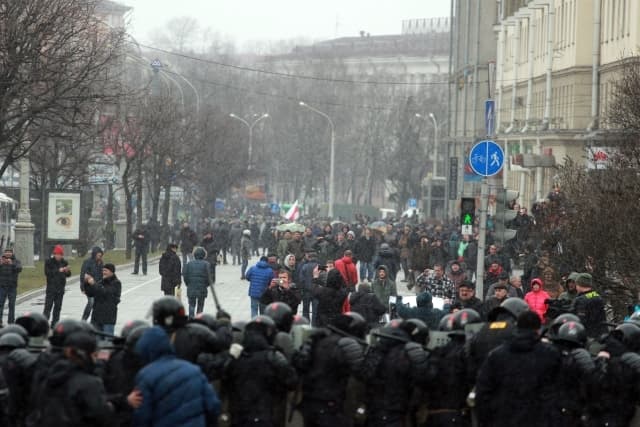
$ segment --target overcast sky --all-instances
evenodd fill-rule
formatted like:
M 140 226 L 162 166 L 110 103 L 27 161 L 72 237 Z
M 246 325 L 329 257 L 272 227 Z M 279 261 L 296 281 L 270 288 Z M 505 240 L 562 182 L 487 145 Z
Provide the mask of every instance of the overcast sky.
M 356 36 L 361 29 L 374 35 L 400 33 L 402 19 L 449 16 L 450 0 L 248 0 L 119 0 L 134 8 L 130 15 L 131 31 L 141 42 L 149 42 L 153 28 L 161 26 L 173 17 L 188 16 L 197 18 L 202 27 L 210 27 L 213 31 L 232 38 L 242 47 L 247 41 L 264 40 L 276 40 L 297 38 L 324 39 L 339 36 Z

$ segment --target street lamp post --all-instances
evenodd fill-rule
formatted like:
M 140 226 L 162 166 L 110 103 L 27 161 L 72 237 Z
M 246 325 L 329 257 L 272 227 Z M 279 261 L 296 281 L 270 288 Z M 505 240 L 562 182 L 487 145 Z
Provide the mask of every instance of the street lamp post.
M 248 169 L 251 170 L 252 168 L 252 161 L 253 141 L 252 143 L 253 137 L 253 127 L 260 121 L 269 117 L 269 113 L 265 113 L 251 123 L 241 117 L 240 117 L 232 113 L 228 116 L 237 120 L 238 120 L 247 126 L 249 130 L 249 136 L 248 159 Z
M 431 203 L 433 180 L 444 180 L 445 185 L 443 203 L 444 218 L 446 221 L 448 214 L 448 200 L 449 186 L 450 184 L 448 180 L 448 159 L 447 157 L 444 169 L 445 176 L 439 176 L 438 173 L 440 137 L 440 125 L 436 117 L 433 113 L 429 113 L 428 117 L 431 119 L 434 127 L 434 147 L 432 155 L 433 167 L 433 171 L 432 175 L 429 179 L 429 187 L 427 203 L 427 211 L 428 215 L 431 215 Z M 415 116 L 422 119 L 424 116 L 416 112 Z
M 329 115 L 301 101 L 300 100 L 299 105 L 312 111 L 326 118 L 329 123 L 331 131 L 330 154 L 330 166 L 329 189 L 329 199 L 328 216 L 332 219 L 334 213 L 335 181 L 335 127 L 333 122 Z

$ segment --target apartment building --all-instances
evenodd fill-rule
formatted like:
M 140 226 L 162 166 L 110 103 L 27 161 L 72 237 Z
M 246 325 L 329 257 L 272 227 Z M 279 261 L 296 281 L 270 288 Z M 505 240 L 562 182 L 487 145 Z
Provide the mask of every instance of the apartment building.
M 604 139 L 612 130 L 607 127 L 606 118 L 615 83 L 619 77 L 623 63 L 634 55 L 640 40 L 638 25 L 640 21 L 640 2 L 629 0 L 505 0 L 498 2 L 498 21 L 494 28 L 497 38 L 496 79 L 497 139 L 503 143 L 509 162 L 502 176 L 504 187 L 520 191 L 520 202 L 525 206 L 530 206 L 536 201 L 544 198 L 553 185 L 555 172 L 551 166 L 569 157 L 588 166 L 590 148 L 605 145 Z

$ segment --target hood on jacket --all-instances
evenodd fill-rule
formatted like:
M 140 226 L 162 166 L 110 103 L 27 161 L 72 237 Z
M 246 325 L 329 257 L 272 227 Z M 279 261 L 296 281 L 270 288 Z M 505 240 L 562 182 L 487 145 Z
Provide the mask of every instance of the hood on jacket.
M 390 279 L 389 278 L 389 274 L 388 267 L 385 265 L 380 265 L 376 270 L 375 275 L 376 273 L 376 278 L 379 278 L 379 273 L 378 275 L 379 270 L 384 270 L 386 274 L 385 279 L 386 280 Z
M 284 261 L 284 266 L 287 268 L 289 268 L 290 265 L 289 262 L 291 258 L 295 258 L 295 255 L 291 254 L 289 254 L 285 256 Z
M 92 248 L 91 253 L 91 258 L 94 259 L 95 259 L 97 254 L 100 253 L 104 254 L 104 252 L 102 248 L 98 246 L 96 246 Z
M 164 356 L 176 354 L 175 353 L 174 349 L 166 332 L 160 326 L 155 326 L 146 330 L 139 339 L 135 347 L 135 352 L 139 357 L 142 363 L 146 365 Z
M 431 308 L 433 308 L 432 297 L 430 293 L 425 291 L 421 293 L 417 296 L 416 301 L 418 307 Z
M 341 259 L 341 261 L 345 264 L 353 264 L 353 260 L 352 257 L 348 256 L 343 256 Z
M 540 287 L 541 288 L 537 291 L 541 291 L 543 289 L 544 285 L 543 281 L 539 278 L 535 278 L 531 280 L 531 291 L 534 292 L 533 287 L 534 284 L 538 284 Z
M 195 259 L 197 259 L 201 260 L 205 258 L 206 258 L 207 254 L 206 250 L 202 247 L 198 246 L 199 247 L 194 248 L 193 255 Z
M 328 272 L 327 276 L 326 285 L 327 287 L 335 289 L 339 289 L 345 286 L 344 284 L 344 280 L 340 271 L 336 269 L 333 269 Z

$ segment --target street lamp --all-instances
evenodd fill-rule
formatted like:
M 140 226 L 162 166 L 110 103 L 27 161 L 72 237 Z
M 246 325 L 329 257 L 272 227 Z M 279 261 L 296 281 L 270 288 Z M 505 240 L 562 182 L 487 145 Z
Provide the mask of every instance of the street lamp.
M 428 116 L 432 121 L 434 128 L 434 147 L 432 155 L 433 167 L 433 173 L 429 180 L 429 193 L 427 201 L 427 214 L 431 216 L 431 203 L 433 180 L 445 180 L 445 192 L 443 204 L 444 204 L 444 217 L 447 218 L 448 214 L 448 202 L 447 202 L 449 190 L 448 176 L 438 176 L 439 150 L 439 139 L 440 135 L 439 130 L 439 124 L 436 117 L 433 113 L 429 113 Z M 415 117 L 420 118 L 424 118 L 424 116 L 416 112 Z M 447 169 L 447 165 L 445 165 L 445 169 Z
M 300 106 L 308 109 L 322 116 L 327 119 L 330 125 L 331 132 L 330 153 L 330 166 L 329 189 L 329 199 L 328 216 L 333 219 L 334 207 L 334 195 L 335 185 L 334 181 L 335 177 L 335 129 L 334 124 L 330 116 L 323 112 L 301 101 L 299 103 Z
M 263 114 L 251 123 L 241 117 L 240 117 L 232 113 L 228 115 L 234 119 L 238 120 L 247 126 L 249 130 L 249 136 L 248 159 L 248 169 L 251 170 L 252 168 L 252 155 L 253 147 L 252 149 L 253 141 L 252 143 L 253 135 L 253 127 L 260 121 L 269 117 L 268 113 Z

